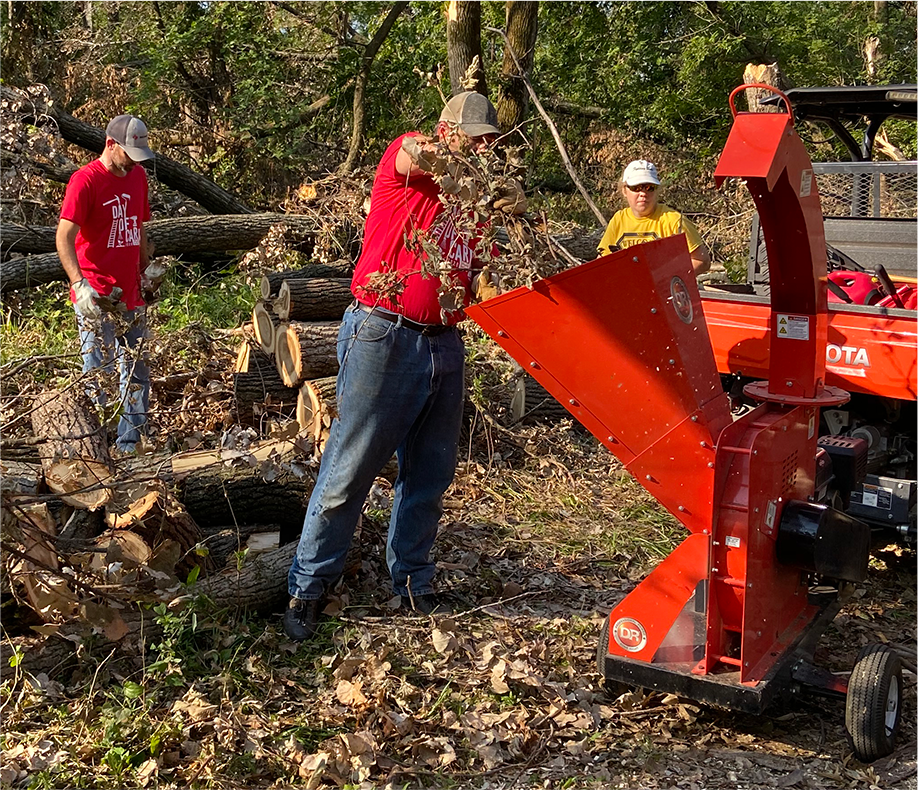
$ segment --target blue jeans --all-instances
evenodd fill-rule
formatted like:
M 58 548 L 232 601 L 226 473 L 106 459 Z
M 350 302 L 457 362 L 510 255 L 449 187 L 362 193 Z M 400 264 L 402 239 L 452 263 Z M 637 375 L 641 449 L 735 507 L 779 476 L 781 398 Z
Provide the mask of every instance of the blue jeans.
M 290 597 L 309 601 L 321 598 L 342 574 L 346 555 L 367 495 L 375 477 L 395 452 L 399 467 L 388 534 L 387 561 L 395 594 L 430 594 L 436 565 L 429 559 L 442 509 L 442 496 L 455 475 L 464 393 L 464 344 L 455 329 L 436 336 L 428 336 L 353 307 L 347 309 L 338 337 L 337 352 L 340 366 L 337 381 L 338 417 L 332 423 L 294 561 L 287 578 Z
M 116 336 L 116 328 L 111 314 L 105 313 L 98 319 L 91 319 L 81 314 L 74 304 L 80 338 L 84 374 L 101 368 L 109 373 L 113 371 L 116 361 L 119 369 L 121 414 L 117 430 L 116 449 L 128 452 L 133 450 L 147 421 L 149 406 L 150 380 L 148 367 L 142 357 L 144 351 L 141 341 L 147 337 L 144 306 L 122 314 L 122 318 L 130 326 L 125 333 Z M 108 397 L 96 381 L 87 388 L 88 395 L 99 405 L 104 406 Z M 135 352 L 128 355 L 126 348 Z

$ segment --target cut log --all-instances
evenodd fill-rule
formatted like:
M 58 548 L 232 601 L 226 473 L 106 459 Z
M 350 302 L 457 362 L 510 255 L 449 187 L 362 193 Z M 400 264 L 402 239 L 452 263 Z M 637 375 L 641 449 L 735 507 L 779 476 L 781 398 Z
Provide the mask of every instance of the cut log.
M 299 393 L 297 389 L 286 386 L 281 379 L 274 361 L 258 347 L 248 342 L 242 344 L 236 362 L 233 380 L 236 416 L 239 423 L 247 425 L 255 425 L 263 415 L 269 415 L 284 419 L 291 419 L 296 412 Z
M 93 405 L 85 393 L 75 387 L 62 391 L 44 391 L 35 398 L 31 417 L 35 436 L 46 440 L 39 450 L 44 476 L 50 490 L 75 507 L 94 509 L 104 505 L 110 500 L 112 492 L 109 486 L 113 470 L 105 433 L 100 424 Z
M 252 524 L 279 527 L 282 533 L 299 534 L 314 481 L 312 471 L 306 467 L 311 462 L 290 442 L 265 442 L 246 457 L 236 458 L 240 465 L 228 466 L 219 451 L 188 454 L 197 458 L 174 459 L 173 467 L 178 483 L 178 496 L 188 512 L 201 527 Z M 176 463 L 183 463 L 180 481 Z
M 315 233 L 317 224 L 311 217 L 273 213 L 187 217 L 149 221 L 144 225 L 155 255 L 176 255 L 193 253 L 251 249 L 266 236 L 272 226 L 282 224 L 294 229 L 301 234 Z M 47 254 L 31 255 L 0 263 L 0 291 L 5 292 L 67 279 L 54 248 L 53 236 L 43 229 L 32 236 L 31 247 L 37 247 L 39 237 L 51 245 Z M 17 236 L 24 239 L 31 227 L 17 226 Z M 9 237 L 4 225 L 4 241 Z M 14 247 L 3 247 L 12 251 Z
M 318 379 L 307 381 L 300 387 L 296 415 L 300 429 L 308 435 L 312 436 L 316 446 L 321 452 L 327 439 L 332 420 L 337 416 L 336 383 L 336 377 L 331 376 Z
M 146 485 L 146 493 L 117 507 L 110 505 L 105 522 L 111 530 L 128 530 L 139 535 L 155 553 L 167 541 L 174 541 L 178 547 L 179 560 L 174 569 L 185 574 L 195 565 L 202 564 L 201 559 L 193 554 L 194 547 L 201 541 L 202 533 L 198 525 L 177 499 L 167 492 L 162 482 L 156 481 Z
M 40 465 L 33 463 L 15 460 L 4 457 L 0 463 L 0 492 L 11 495 L 22 495 L 30 498 L 37 494 L 41 491 L 42 478 L 43 474 Z
M 525 376 L 517 380 L 510 407 L 511 417 L 514 423 L 521 422 L 534 422 L 538 421 L 553 422 L 568 418 L 573 419 L 569 411 L 549 394 L 543 387 L 530 376 Z
M 254 336 L 261 350 L 270 357 L 274 357 L 276 342 L 276 329 L 281 322 L 272 309 L 270 303 L 259 301 L 254 305 L 252 317 Z
M 14 252 L 26 254 L 44 253 L 54 251 L 56 247 L 55 239 L 56 235 L 56 227 L 50 226 L 26 226 L 10 223 L 4 223 L 3 230 L 3 237 L 0 241 L 0 249 L 4 252 Z
M 309 264 L 300 269 L 277 272 L 270 272 L 262 276 L 260 283 L 260 297 L 265 300 L 272 299 L 276 297 L 283 282 L 289 279 L 332 278 L 350 278 L 353 273 L 353 265 L 346 259 L 341 259 L 328 264 Z
M 275 344 L 275 363 L 282 380 L 287 386 L 298 387 L 306 380 L 336 375 L 338 367 L 337 352 L 337 339 L 341 322 L 303 322 L 295 321 L 277 328 Z
M 351 281 L 343 278 L 334 279 L 328 278 L 312 278 L 299 280 L 287 279 L 280 286 L 277 299 L 273 303 L 274 312 L 283 321 L 307 321 L 340 320 L 346 309 L 354 300 L 350 287 Z

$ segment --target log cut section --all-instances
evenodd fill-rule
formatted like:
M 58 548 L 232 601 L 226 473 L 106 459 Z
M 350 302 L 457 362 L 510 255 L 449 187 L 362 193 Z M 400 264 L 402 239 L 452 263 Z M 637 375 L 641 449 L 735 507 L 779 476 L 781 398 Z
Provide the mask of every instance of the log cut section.
M 272 309 L 270 302 L 259 301 L 254 305 L 252 316 L 253 329 L 255 338 L 261 350 L 271 358 L 275 354 L 276 334 L 276 328 L 281 322 Z
M 327 264 L 309 264 L 299 269 L 277 272 L 270 272 L 262 276 L 260 283 L 260 298 L 264 300 L 272 299 L 277 297 L 281 284 L 287 280 L 294 279 L 326 278 L 339 279 L 350 279 L 353 272 L 353 266 L 348 260 L 343 259 Z
M 346 309 L 354 299 L 350 289 L 350 279 L 313 278 L 312 279 L 286 280 L 280 286 L 277 299 L 273 303 L 274 313 L 283 321 L 307 321 L 340 320 Z
M 281 378 L 274 361 L 259 347 L 245 341 L 241 347 L 236 361 L 233 382 L 236 417 L 241 424 L 255 425 L 263 415 L 271 415 L 283 419 L 292 417 L 297 406 L 299 393 L 297 389 L 286 386 Z
M 95 509 L 104 505 L 110 500 L 112 492 L 108 487 L 113 471 L 105 430 L 101 426 L 93 404 L 85 393 L 74 387 L 65 391 L 44 391 L 35 398 L 31 418 L 35 436 L 44 440 L 39 453 L 46 482 L 50 490 L 59 495 L 67 503 L 78 508 Z
M 284 384 L 291 387 L 299 387 L 305 380 L 336 375 L 338 367 L 337 352 L 337 338 L 341 323 L 337 321 L 319 322 L 305 322 L 293 321 L 278 328 L 274 352 L 277 369 Z
M 307 381 L 300 387 L 297 408 L 297 421 L 301 430 L 313 438 L 316 447 L 321 451 L 324 447 L 332 421 L 337 415 L 336 377 L 331 376 Z

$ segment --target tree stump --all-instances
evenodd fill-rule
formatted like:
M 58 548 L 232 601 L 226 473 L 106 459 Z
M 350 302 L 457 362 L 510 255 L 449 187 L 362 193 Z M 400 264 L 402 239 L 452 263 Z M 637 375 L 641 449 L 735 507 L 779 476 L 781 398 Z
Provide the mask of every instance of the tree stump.
M 346 259 L 341 259 L 328 264 L 309 264 L 299 269 L 279 272 L 270 272 L 262 276 L 260 283 L 260 296 L 264 301 L 277 297 L 281 285 L 284 281 L 292 279 L 327 278 L 350 278 L 353 272 L 353 265 Z
M 321 451 L 324 447 L 332 420 L 337 416 L 336 379 L 335 375 L 307 381 L 300 387 L 296 411 L 297 421 L 301 430 L 312 436 L 316 447 Z
M 276 328 L 281 322 L 272 309 L 269 302 L 258 301 L 254 306 L 252 316 L 254 336 L 262 351 L 270 357 L 273 357 L 276 340 Z
M 35 437 L 47 440 L 40 447 L 39 453 L 46 482 L 50 490 L 60 496 L 67 503 L 79 508 L 95 509 L 104 505 L 110 500 L 112 492 L 108 486 L 113 470 L 105 431 L 101 426 L 92 403 L 85 393 L 74 386 L 65 391 L 45 391 L 35 398 L 31 417 Z
M 280 376 L 273 360 L 259 348 L 246 341 L 241 347 L 236 361 L 233 382 L 236 414 L 239 422 L 246 425 L 255 425 L 261 415 L 273 415 L 283 419 L 292 417 L 297 407 L 299 393 L 296 389 L 286 386 Z
M 337 349 L 337 337 L 341 322 L 300 322 L 296 321 L 282 326 L 277 329 L 274 353 L 277 370 L 284 384 L 291 387 L 298 387 L 306 380 L 336 375 L 338 370 Z
M 562 419 L 573 418 L 569 411 L 562 405 L 535 380 L 530 376 L 525 376 L 517 380 L 514 393 L 511 402 L 510 410 L 513 423 L 542 421 L 549 422 L 556 422 Z
M 292 279 L 285 280 L 280 286 L 278 296 L 273 303 L 274 312 L 281 321 L 307 321 L 340 320 L 345 310 L 354 300 L 350 287 L 350 279 L 313 278 L 296 280 Z

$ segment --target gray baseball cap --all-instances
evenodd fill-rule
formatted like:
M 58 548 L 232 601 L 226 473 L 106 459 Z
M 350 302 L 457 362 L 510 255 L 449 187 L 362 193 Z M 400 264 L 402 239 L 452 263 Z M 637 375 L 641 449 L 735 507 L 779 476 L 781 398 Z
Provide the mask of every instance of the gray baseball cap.
M 439 120 L 457 124 L 462 131 L 470 137 L 478 137 L 489 134 L 501 134 L 497 124 L 497 111 L 491 102 L 482 94 L 471 91 L 458 94 L 450 99 L 442 112 Z
M 130 115 L 119 115 L 111 120 L 106 129 L 106 135 L 118 143 L 133 161 L 138 162 L 154 159 L 155 155 L 148 145 L 148 131 L 146 126 L 140 119 Z

